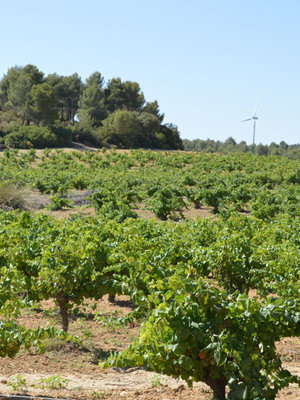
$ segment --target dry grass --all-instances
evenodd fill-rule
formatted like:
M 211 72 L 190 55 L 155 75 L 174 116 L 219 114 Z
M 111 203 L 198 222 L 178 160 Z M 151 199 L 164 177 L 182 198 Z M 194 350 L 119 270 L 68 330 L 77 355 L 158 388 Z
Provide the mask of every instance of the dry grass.
M 8 182 L 0 185 L 0 208 L 9 211 L 17 209 L 24 210 L 29 210 L 29 200 L 30 192 L 29 190 L 11 182 Z

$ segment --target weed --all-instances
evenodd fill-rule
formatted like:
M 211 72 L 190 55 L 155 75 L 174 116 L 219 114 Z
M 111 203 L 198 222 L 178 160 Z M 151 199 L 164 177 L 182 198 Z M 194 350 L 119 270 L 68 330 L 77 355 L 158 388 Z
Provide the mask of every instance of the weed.
M 72 362 L 72 366 L 77 369 L 82 369 L 86 366 L 85 365 L 84 361 L 77 361 L 73 363 Z
M 75 330 L 80 330 L 81 333 L 83 337 L 83 340 L 87 340 L 91 338 L 93 335 L 92 329 L 90 327 L 86 321 L 86 319 L 84 318 L 78 318 L 76 322 L 72 325 L 77 329 Z
M 45 351 L 48 352 L 56 352 L 61 351 L 67 348 L 68 344 L 67 342 L 61 339 L 57 338 L 47 338 L 49 339 L 45 339 L 43 343 Z
M 38 381 L 35 384 L 35 388 L 39 388 L 43 389 L 47 388 L 48 389 L 63 389 L 67 388 L 69 381 L 69 379 L 61 377 L 62 376 L 57 375 L 53 375 L 48 377 L 42 378 Z
M 93 392 L 92 395 L 92 399 L 96 399 L 94 400 L 99 399 L 104 400 L 105 398 L 105 394 L 102 392 Z
M 110 332 L 114 332 L 118 331 L 118 333 L 120 328 L 124 325 L 120 320 L 119 318 L 122 313 L 122 311 L 115 310 L 109 315 L 104 315 L 103 312 L 96 312 L 94 317 L 94 321 L 108 328 Z
M 51 149 L 45 148 L 43 152 L 43 153 L 45 157 L 48 157 L 51 152 Z
M 12 387 L 14 391 L 21 390 L 25 390 L 23 389 L 27 387 L 27 382 L 25 378 L 24 378 L 22 374 L 18 374 L 9 381 L 8 380 L 8 385 Z
M 283 361 L 288 362 L 290 362 L 294 359 L 290 356 L 288 355 L 283 355 L 282 358 Z
M 162 386 L 162 384 L 160 380 L 161 379 L 161 375 L 154 375 L 151 381 L 152 388 L 153 387 L 158 387 Z
M 49 352 L 48 359 L 54 362 L 58 362 L 58 358 L 51 352 L 50 354 Z
M 120 341 L 116 340 L 114 341 L 114 345 L 118 347 L 122 347 L 123 345 Z
M 112 354 L 110 351 L 106 351 L 100 348 L 93 348 L 92 351 L 92 355 L 91 362 L 94 364 L 98 364 L 100 360 L 101 361 L 102 361 L 106 359 Z
M 59 315 L 58 316 L 59 312 L 59 309 L 56 305 L 55 307 L 48 309 L 43 310 L 43 314 L 45 317 L 58 319 Z

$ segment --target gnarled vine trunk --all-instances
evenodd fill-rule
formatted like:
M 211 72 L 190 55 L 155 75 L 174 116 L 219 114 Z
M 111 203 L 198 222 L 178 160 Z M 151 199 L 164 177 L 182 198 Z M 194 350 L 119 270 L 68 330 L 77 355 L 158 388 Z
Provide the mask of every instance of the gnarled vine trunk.
M 217 400 L 226 400 L 225 393 L 225 388 L 227 384 L 227 381 L 225 377 L 223 376 L 219 377 L 221 378 L 215 379 L 214 379 L 210 377 L 205 378 L 204 382 L 213 390 L 214 399 Z
M 61 320 L 62 318 L 62 328 L 66 333 L 68 330 L 69 321 L 68 318 L 68 302 L 69 300 L 67 295 L 61 294 L 56 297 L 57 302 L 60 310 Z
M 110 301 L 108 302 L 114 303 L 115 301 L 115 295 L 109 294 L 108 300 Z

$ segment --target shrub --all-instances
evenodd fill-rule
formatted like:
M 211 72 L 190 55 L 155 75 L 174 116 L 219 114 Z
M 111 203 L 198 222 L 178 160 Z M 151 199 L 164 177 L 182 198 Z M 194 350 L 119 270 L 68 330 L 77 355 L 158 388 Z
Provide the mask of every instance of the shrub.
M 178 190 L 174 188 L 166 187 L 152 187 L 149 191 L 150 198 L 148 202 L 149 204 L 149 208 L 154 212 L 156 216 L 162 220 L 165 220 L 170 217 L 175 219 L 178 218 L 178 214 L 182 219 L 183 217 L 182 209 L 186 206 L 182 193 Z
M 74 137 L 78 132 L 75 128 L 71 127 L 56 126 L 51 128 L 51 132 L 56 136 L 57 145 L 60 146 L 70 146 L 72 143 L 72 137 Z
M 54 147 L 58 145 L 58 141 L 56 135 L 47 127 L 27 126 L 23 126 L 12 129 L 9 134 L 5 138 L 5 145 L 9 147 L 16 148 L 23 148 L 27 149 L 33 147 L 37 148 Z
M 62 197 L 59 195 L 54 195 L 50 197 L 51 202 L 50 203 L 48 206 L 48 209 L 52 210 L 50 211 L 55 211 L 63 209 L 65 207 L 69 207 L 67 208 L 73 207 L 74 202 L 68 199 L 69 198 Z
M 23 148 L 27 149 L 32 147 L 39 148 L 53 147 L 62 146 L 66 146 L 71 145 L 72 141 L 72 137 L 74 133 L 74 130 L 70 128 L 61 126 L 57 127 L 52 127 L 26 126 L 21 126 L 12 129 L 9 134 L 5 136 L 4 140 L 6 147 L 19 148 Z
M 183 291 L 171 290 L 167 293 L 169 300 L 159 306 L 142 326 L 140 336 L 132 342 L 124 352 L 110 356 L 112 357 L 101 365 L 107 367 L 116 366 L 120 367 L 139 366 L 149 370 L 183 379 L 190 385 L 194 382 L 203 381 L 214 391 L 214 400 L 240 400 L 274 400 L 278 391 L 292 382 L 299 383 L 299 379 L 283 368 L 274 343 L 284 336 L 297 336 L 299 332 L 299 304 L 294 300 L 286 300 L 271 298 L 264 301 L 250 300 L 246 295 L 228 296 L 227 292 L 201 284 L 196 285 L 183 278 L 176 284 L 186 286 Z M 226 385 L 229 390 L 227 398 L 225 392 Z
M 91 145 L 99 147 L 103 146 L 104 143 L 102 138 L 99 134 L 97 130 L 87 129 L 82 129 L 79 133 L 80 141 L 88 145 Z

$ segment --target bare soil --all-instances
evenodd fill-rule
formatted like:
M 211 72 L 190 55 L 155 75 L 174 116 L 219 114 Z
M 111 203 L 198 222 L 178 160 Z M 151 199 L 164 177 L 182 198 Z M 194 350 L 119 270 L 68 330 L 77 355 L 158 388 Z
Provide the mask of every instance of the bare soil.
M 124 349 L 138 333 L 139 329 L 138 325 L 123 326 L 111 324 L 106 326 L 101 320 L 110 315 L 119 315 L 129 312 L 132 308 L 126 297 L 121 296 L 116 298 L 116 303 L 109 303 L 107 296 L 96 302 L 89 302 L 80 309 L 77 316 L 71 315 L 70 328 L 70 333 L 81 338 L 81 344 L 65 343 L 56 339 L 50 339 L 45 342 L 46 350 L 44 354 L 22 351 L 13 359 L 6 358 L 0 359 L 0 393 L 7 394 L 21 394 L 50 396 L 55 398 L 74 399 L 103 399 L 116 400 L 122 398 L 126 399 L 155 400 L 206 400 L 211 399 L 212 393 L 206 385 L 198 382 L 191 390 L 183 381 L 177 381 L 170 377 L 160 375 L 137 368 L 121 369 L 116 368 L 104 370 L 97 364 L 112 352 Z M 27 311 L 18 321 L 26 326 L 33 328 L 46 325 L 54 322 L 59 328 L 60 323 L 55 305 L 52 301 L 44 301 L 36 311 Z M 278 350 L 282 357 L 283 365 L 292 372 L 300 376 L 300 338 L 284 338 L 278 345 Z M 277 398 L 279 400 L 300 400 L 300 391 L 295 385 L 281 391 Z M 26 382 L 26 387 L 19 384 L 14 391 L 10 384 L 20 374 Z M 100 320 L 96 322 L 93 318 L 96 312 L 100 313 Z M 60 384 L 65 387 L 54 389 Z

